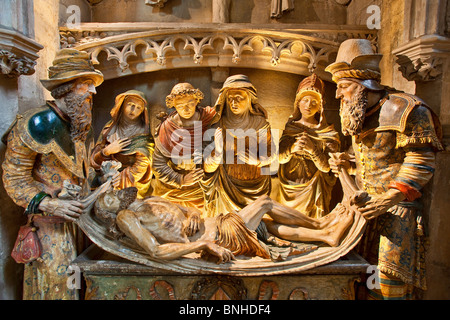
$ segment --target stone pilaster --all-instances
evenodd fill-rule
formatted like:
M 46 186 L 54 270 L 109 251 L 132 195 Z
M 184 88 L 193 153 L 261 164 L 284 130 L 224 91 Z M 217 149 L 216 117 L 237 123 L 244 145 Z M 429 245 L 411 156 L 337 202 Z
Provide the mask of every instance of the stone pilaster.
M 405 0 L 403 43 L 391 53 L 397 58 L 398 67 L 405 79 L 415 82 L 416 90 L 416 95 L 426 101 L 439 117 L 443 130 L 443 140 L 445 151 L 437 153 L 435 171 L 433 180 L 425 187 L 423 199 L 428 220 L 429 249 L 427 255 L 427 275 L 428 289 L 424 294 L 424 299 L 448 299 L 450 295 L 448 288 L 450 284 L 450 277 L 448 273 L 450 262 L 450 235 L 442 228 L 450 223 L 450 219 L 446 209 L 448 205 L 448 191 L 444 186 L 448 184 L 450 159 L 450 107 L 448 103 L 450 96 L 450 43 L 449 32 L 450 0 Z

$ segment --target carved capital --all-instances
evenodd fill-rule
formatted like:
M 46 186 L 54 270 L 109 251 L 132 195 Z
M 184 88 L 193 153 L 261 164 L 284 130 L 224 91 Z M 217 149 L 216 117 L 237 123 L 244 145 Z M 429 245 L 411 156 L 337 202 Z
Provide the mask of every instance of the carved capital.
M 424 36 L 409 42 L 393 51 L 393 53 L 396 57 L 399 68 L 405 78 L 410 81 L 432 81 L 439 77 L 443 72 L 443 67 L 445 60 L 449 58 L 450 54 L 450 39 L 448 38 L 435 35 Z
M 443 62 L 443 58 L 435 58 L 428 56 L 429 57 L 419 58 L 414 61 L 410 61 L 410 63 L 406 63 L 400 64 L 399 69 L 402 73 L 405 78 L 410 81 L 431 81 L 435 79 L 442 74 L 443 70 L 442 66 Z
M 21 75 L 30 75 L 35 72 L 34 67 L 39 56 L 37 54 L 43 47 L 39 44 L 18 32 L 11 30 L 0 28 L 0 69 L 1 73 L 9 77 L 17 77 Z
M 1 73 L 9 77 L 17 77 L 21 75 L 30 75 L 35 72 L 34 67 L 36 64 L 36 62 L 24 56 L 20 57 L 13 53 L 7 50 L 0 50 L 0 67 Z

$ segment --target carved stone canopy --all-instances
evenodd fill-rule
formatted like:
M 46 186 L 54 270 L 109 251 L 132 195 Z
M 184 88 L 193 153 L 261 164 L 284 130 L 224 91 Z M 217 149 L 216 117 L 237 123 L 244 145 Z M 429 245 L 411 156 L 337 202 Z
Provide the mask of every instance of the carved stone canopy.
M 363 28 L 351 27 L 347 30 L 333 26 L 314 29 L 308 27 L 304 29 L 296 25 L 285 25 L 281 27 L 270 25 L 263 26 L 228 24 L 218 27 L 217 24 L 180 25 L 176 30 L 170 25 L 146 23 L 134 24 L 130 27 L 120 23 L 104 25 L 103 24 L 81 24 L 81 30 L 60 29 L 61 47 L 72 47 L 92 53 L 92 60 L 104 74 L 106 80 L 132 74 L 168 69 L 199 67 L 245 67 L 280 71 L 306 75 L 315 72 L 324 79 L 330 78 L 329 74 L 323 71 L 324 67 L 330 63 L 342 41 L 349 38 L 368 38 L 376 42 L 376 32 Z

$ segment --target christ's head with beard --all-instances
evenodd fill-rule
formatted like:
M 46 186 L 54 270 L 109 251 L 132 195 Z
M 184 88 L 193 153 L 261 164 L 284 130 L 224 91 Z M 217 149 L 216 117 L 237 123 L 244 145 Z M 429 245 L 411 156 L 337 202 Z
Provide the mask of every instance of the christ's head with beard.
M 342 79 L 337 82 L 336 98 L 341 100 L 340 110 L 341 126 L 342 133 L 345 135 L 357 135 L 361 133 L 365 118 L 366 110 L 369 106 L 369 90 L 358 82 L 347 79 Z
M 57 106 L 70 118 L 71 128 L 71 137 L 74 142 L 79 141 L 84 142 L 86 139 L 91 127 L 92 119 L 92 102 L 93 96 L 96 92 L 94 83 L 91 79 L 85 78 L 81 78 L 74 81 L 67 83 L 61 85 L 51 91 L 52 96 L 55 98 Z

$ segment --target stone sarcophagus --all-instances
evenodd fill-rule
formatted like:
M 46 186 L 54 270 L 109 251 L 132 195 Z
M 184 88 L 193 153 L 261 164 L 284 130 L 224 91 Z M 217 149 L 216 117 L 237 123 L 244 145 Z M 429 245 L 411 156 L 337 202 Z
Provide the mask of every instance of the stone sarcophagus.
M 185 274 L 174 272 L 169 272 L 121 259 L 104 251 L 93 245 L 77 258 L 72 264 L 73 271 L 79 268 L 86 282 L 85 299 L 90 300 L 318 300 L 350 300 L 355 299 L 355 285 L 362 280 L 362 275 L 367 273 L 369 264 L 357 254 L 353 252 L 332 263 L 312 269 L 288 275 L 235 276 L 224 273 L 215 275 L 198 273 Z

